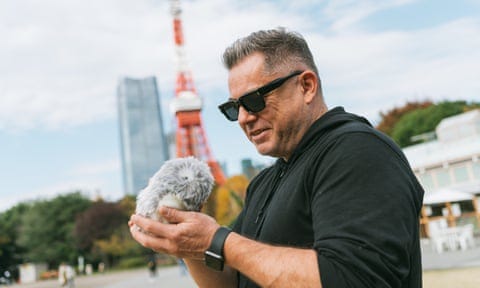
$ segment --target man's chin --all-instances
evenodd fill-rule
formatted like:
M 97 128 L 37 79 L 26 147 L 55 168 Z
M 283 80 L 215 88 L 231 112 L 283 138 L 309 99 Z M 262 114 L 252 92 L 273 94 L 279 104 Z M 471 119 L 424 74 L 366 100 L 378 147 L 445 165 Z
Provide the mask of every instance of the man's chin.
M 258 153 L 264 156 L 267 156 L 276 157 L 275 154 L 275 153 L 271 146 L 266 143 L 262 143 L 262 144 L 255 145 L 255 147 Z

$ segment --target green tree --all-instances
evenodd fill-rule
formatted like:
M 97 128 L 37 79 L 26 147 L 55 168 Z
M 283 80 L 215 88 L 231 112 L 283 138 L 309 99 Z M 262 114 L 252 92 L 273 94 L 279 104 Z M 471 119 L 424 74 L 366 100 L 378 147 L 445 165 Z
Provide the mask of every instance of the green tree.
M 62 260 L 73 261 L 78 255 L 73 234 L 76 215 L 84 211 L 91 205 L 91 201 L 85 197 L 79 192 L 75 192 L 66 195 L 62 195 L 50 200 L 46 200 L 34 202 L 31 208 L 25 212 L 22 221 L 20 234 L 17 243 L 27 249 L 25 256 L 28 261 L 41 262 L 46 262 L 51 267 L 56 267 Z
M 478 108 L 480 107 L 480 103 L 468 103 L 465 101 L 456 101 L 452 102 L 448 101 L 443 101 L 443 102 L 423 108 L 411 111 L 403 115 L 393 128 L 390 136 L 402 147 L 405 147 L 414 144 L 411 137 L 429 132 L 433 132 L 442 119 L 465 112 L 472 109 Z
M 6 270 L 15 271 L 15 267 L 23 262 L 22 254 L 23 254 L 25 250 L 17 244 L 17 241 L 22 220 L 22 215 L 30 208 L 30 204 L 25 203 L 21 203 L 0 214 L 0 271 Z
M 119 200 L 118 204 L 121 208 L 124 213 L 128 218 L 129 219 L 131 215 L 135 213 L 136 205 L 136 197 L 132 195 L 126 195 L 121 199 Z
M 127 262 L 130 260 L 134 260 L 138 261 L 140 255 L 143 256 L 150 254 L 152 251 L 143 247 L 133 239 L 130 233 L 129 228 L 126 224 L 131 215 L 135 213 L 136 203 L 136 197 L 131 195 L 127 195 L 115 203 L 114 203 L 120 213 L 116 218 L 121 219 L 117 224 L 112 223 L 110 231 L 106 237 L 98 237 L 93 242 L 92 255 L 107 263 L 108 266 L 116 266 L 117 264 L 121 264 L 121 259 Z
M 128 219 L 118 203 L 100 201 L 96 201 L 88 209 L 78 214 L 75 221 L 74 233 L 77 246 L 82 252 L 88 253 L 92 249 L 94 241 L 101 239 L 107 239 L 120 225 L 124 225 L 127 223 Z
M 249 182 L 245 175 L 239 175 L 228 178 L 224 184 L 218 188 L 216 197 L 216 201 L 215 218 L 219 224 L 224 225 L 232 225 L 243 207 L 243 203 L 245 196 L 247 187 Z
M 382 132 L 390 136 L 392 135 L 392 132 L 395 126 L 402 116 L 412 111 L 429 107 L 434 103 L 428 100 L 427 100 L 422 102 L 408 102 L 404 105 L 400 107 L 395 107 L 391 109 L 386 112 L 380 112 L 381 121 L 376 128 Z
M 121 259 L 134 257 L 138 257 L 140 255 L 146 255 L 152 252 L 150 250 L 145 248 L 136 242 L 132 237 L 129 229 L 127 225 L 121 225 L 114 231 L 110 234 L 108 238 L 104 239 L 99 239 L 94 241 L 94 246 L 93 250 L 95 255 L 101 257 L 102 261 L 106 262 L 109 267 L 115 266 L 119 261 Z

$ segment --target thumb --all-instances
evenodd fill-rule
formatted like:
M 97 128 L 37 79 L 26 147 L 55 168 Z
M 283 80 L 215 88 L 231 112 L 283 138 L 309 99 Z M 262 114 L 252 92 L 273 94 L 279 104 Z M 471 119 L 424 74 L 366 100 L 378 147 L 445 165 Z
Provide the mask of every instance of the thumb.
M 167 221 L 172 224 L 176 224 L 182 222 L 186 219 L 186 214 L 187 212 L 173 208 L 165 206 L 161 206 L 159 210 L 160 215 Z

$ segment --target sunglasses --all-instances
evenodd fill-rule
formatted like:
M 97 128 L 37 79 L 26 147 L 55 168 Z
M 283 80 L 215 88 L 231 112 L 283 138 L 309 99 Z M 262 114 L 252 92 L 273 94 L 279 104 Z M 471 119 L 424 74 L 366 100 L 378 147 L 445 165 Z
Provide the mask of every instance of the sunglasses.
M 232 99 L 218 106 L 218 107 L 228 120 L 233 121 L 238 121 L 239 109 L 241 105 L 248 113 L 257 113 L 263 110 L 266 106 L 265 100 L 264 98 L 267 94 L 283 85 L 287 80 L 304 72 L 305 71 L 295 71 L 290 74 L 284 77 L 278 78 L 257 89 L 242 96 L 237 99 Z

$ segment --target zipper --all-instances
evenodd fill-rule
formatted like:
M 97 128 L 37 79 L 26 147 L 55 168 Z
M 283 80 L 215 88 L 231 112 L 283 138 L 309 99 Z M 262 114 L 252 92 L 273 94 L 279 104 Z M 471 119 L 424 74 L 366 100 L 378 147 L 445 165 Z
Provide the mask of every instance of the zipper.
M 254 223 L 258 225 L 255 234 L 255 239 L 257 238 L 261 229 L 263 225 L 264 220 L 265 212 L 269 205 L 271 200 L 277 189 L 281 180 L 285 174 L 287 170 L 288 166 L 287 167 L 288 164 L 281 163 L 280 171 L 279 171 L 277 175 L 274 183 L 273 186 L 268 195 L 265 199 L 258 213 Z

